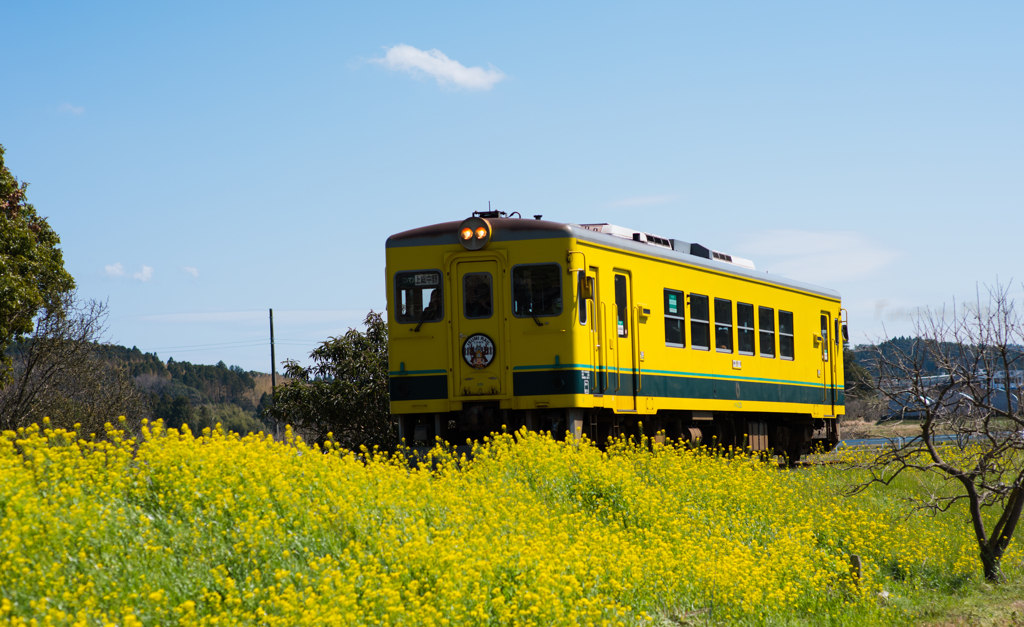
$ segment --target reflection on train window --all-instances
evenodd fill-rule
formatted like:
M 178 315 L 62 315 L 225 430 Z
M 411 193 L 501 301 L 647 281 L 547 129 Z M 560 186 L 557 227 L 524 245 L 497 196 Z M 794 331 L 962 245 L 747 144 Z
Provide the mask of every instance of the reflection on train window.
M 710 346 L 710 330 L 709 309 L 708 296 L 690 293 L 691 342 L 692 348 L 702 350 L 709 350 Z
M 492 314 L 492 278 L 490 273 L 470 273 L 463 276 L 464 317 L 468 319 L 479 318 L 489 318 Z
M 664 289 L 664 298 L 665 337 L 667 346 L 685 347 L 685 325 L 683 292 L 669 289 Z
M 793 313 L 779 310 L 779 351 L 781 359 L 794 360 L 794 344 Z
M 554 316 L 562 313 L 561 272 L 559 264 L 536 264 L 515 266 L 512 273 L 513 285 L 513 314 L 518 317 Z
M 617 332 L 619 337 L 628 337 L 629 320 L 628 309 L 627 281 L 625 276 L 616 274 L 614 281 L 617 318 Z
M 718 352 L 733 352 L 732 315 L 732 303 L 730 300 L 715 298 L 715 307 L 714 311 L 715 317 L 715 345 Z
M 399 323 L 413 323 L 432 322 L 442 320 L 443 316 L 442 289 L 440 272 L 434 271 L 396 272 L 396 318 Z
M 774 313 L 774 309 L 761 306 L 759 310 L 760 356 L 764 357 L 775 358 L 775 336 Z
M 753 355 L 755 351 L 754 310 L 753 305 L 744 303 L 737 303 L 737 346 L 739 354 L 748 355 Z

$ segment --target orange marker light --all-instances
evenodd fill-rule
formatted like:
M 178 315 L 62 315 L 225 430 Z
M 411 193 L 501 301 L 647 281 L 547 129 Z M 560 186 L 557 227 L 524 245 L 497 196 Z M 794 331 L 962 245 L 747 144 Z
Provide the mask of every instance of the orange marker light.
M 472 251 L 481 250 L 487 246 L 493 234 L 493 230 L 490 224 L 484 219 L 477 216 L 474 216 L 463 221 L 459 226 L 457 232 L 457 236 L 458 240 L 465 249 Z

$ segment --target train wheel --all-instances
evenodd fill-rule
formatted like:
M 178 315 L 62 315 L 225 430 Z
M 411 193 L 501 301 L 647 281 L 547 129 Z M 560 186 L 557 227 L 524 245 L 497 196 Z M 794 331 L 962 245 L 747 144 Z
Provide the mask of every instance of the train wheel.
M 692 427 L 682 429 L 682 434 L 683 438 L 686 443 L 687 448 L 691 449 L 695 449 L 701 445 L 703 437 L 701 429 Z

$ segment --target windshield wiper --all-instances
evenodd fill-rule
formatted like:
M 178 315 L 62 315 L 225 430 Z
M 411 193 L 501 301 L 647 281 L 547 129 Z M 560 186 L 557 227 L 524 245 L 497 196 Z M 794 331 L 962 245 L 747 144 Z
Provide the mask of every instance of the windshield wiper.
M 426 319 L 427 314 L 430 308 L 422 310 L 419 322 L 416 327 L 411 330 L 414 332 L 419 332 Z

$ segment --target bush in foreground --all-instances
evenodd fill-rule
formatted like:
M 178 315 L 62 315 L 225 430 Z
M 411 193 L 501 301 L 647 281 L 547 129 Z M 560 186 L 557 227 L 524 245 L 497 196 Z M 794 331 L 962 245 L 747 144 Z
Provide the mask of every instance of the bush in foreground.
M 830 472 L 782 470 L 748 457 L 620 441 L 605 452 L 528 433 L 500 436 L 476 448 L 472 461 L 438 449 L 415 468 L 400 456 L 345 452 L 330 442 L 321 450 L 289 436 L 288 442 L 208 431 L 198 438 L 154 425 L 144 427 L 142 442 L 133 442 L 112 426 L 105 440 L 82 440 L 75 433 L 33 427 L 0 435 L 0 622 L 64 624 L 264 624 L 269 625 L 648 624 L 652 622 L 718 624 L 894 624 L 908 619 L 894 604 L 879 605 L 876 594 L 885 587 L 895 598 L 919 586 L 951 585 L 978 575 L 970 538 L 942 520 L 904 520 L 896 502 L 837 498 Z M 863 579 L 856 583 L 848 568 L 851 553 L 864 558 Z

